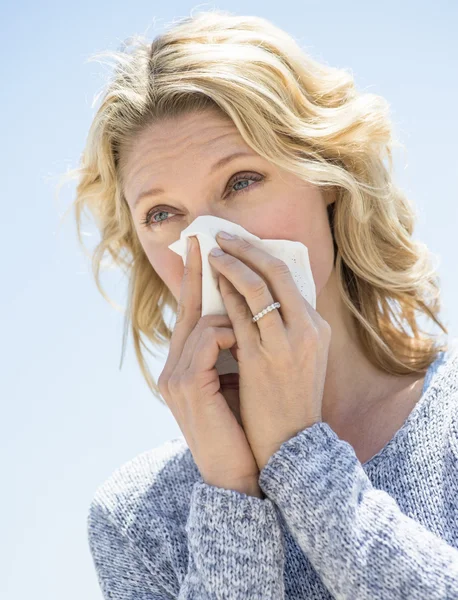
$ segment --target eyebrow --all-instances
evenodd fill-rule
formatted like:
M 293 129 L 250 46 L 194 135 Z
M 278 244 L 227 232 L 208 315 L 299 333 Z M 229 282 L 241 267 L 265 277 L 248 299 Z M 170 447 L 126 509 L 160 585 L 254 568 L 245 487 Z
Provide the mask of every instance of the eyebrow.
M 222 168 L 232 161 L 236 159 L 244 156 L 249 157 L 255 156 L 255 154 L 244 151 L 240 151 L 224 157 L 215 163 L 211 168 L 210 172 L 213 173 L 218 170 Z M 156 187 L 142 192 L 138 195 L 133 205 L 134 210 L 140 202 L 146 197 L 151 197 L 160 195 L 165 193 L 164 189 L 160 187 Z

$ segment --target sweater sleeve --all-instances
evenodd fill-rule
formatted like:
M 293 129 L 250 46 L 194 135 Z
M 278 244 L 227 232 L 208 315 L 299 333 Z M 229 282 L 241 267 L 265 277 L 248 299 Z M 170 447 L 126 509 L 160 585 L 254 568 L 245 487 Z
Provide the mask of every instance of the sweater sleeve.
M 286 441 L 270 459 L 259 475 L 259 487 L 279 508 L 292 534 L 331 593 L 340 600 L 393 600 L 427 598 L 431 600 L 458 599 L 458 550 L 403 513 L 394 499 L 386 492 L 373 487 L 351 445 L 338 437 L 327 423 L 319 422 Z
M 112 521 L 104 508 L 92 504 L 88 520 L 89 545 L 99 584 L 105 598 L 112 600 L 167 600 L 171 599 L 182 600 L 199 598 L 199 600 L 239 600 L 246 597 L 255 600 L 284 600 L 284 557 L 283 538 L 275 506 L 268 498 L 260 499 L 241 493 L 197 482 L 193 487 L 186 529 L 188 549 L 188 562 L 186 576 L 179 587 L 174 567 L 165 558 L 171 554 L 165 550 L 166 539 L 149 540 L 148 546 L 140 545 L 124 535 Z

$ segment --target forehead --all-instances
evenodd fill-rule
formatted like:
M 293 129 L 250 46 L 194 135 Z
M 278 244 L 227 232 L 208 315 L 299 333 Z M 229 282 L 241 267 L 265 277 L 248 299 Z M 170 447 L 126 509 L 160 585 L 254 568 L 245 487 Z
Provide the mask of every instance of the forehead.
M 131 163 L 137 160 L 139 156 L 149 151 L 161 159 L 175 158 L 181 154 L 185 156 L 197 153 L 211 156 L 213 152 L 230 141 L 246 145 L 244 141 L 233 122 L 227 116 L 208 110 L 203 112 L 186 114 L 152 123 L 147 126 L 131 140 L 124 155 L 124 163 L 127 170 Z
M 132 139 L 121 153 L 120 170 L 125 194 L 130 203 L 147 181 L 187 170 L 192 173 L 194 169 L 201 169 L 230 153 L 243 151 L 255 154 L 253 150 L 246 144 L 234 124 L 226 115 L 222 116 L 215 111 L 207 111 L 182 115 L 150 124 Z

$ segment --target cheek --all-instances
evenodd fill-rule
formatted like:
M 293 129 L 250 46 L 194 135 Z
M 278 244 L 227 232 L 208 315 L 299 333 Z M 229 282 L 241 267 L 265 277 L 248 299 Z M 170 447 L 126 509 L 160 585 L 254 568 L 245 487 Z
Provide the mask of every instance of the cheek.
M 316 288 L 317 297 L 325 286 L 333 270 L 334 260 L 334 250 L 332 234 L 329 224 L 327 212 L 323 204 L 309 205 L 304 211 L 304 204 L 302 203 L 285 211 L 285 218 L 281 220 L 277 218 L 275 228 L 275 238 L 301 241 L 308 249 L 310 264 Z M 272 232 L 272 218 L 268 226 Z M 263 237 L 269 237 L 268 233 Z
M 334 250 L 332 236 L 330 230 L 324 232 L 324 237 L 319 240 L 313 240 L 312 244 L 308 245 L 311 268 L 316 288 L 316 296 L 318 297 L 321 291 L 326 285 L 334 267 Z
M 170 290 L 177 301 L 179 300 L 181 291 L 181 284 L 184 272 L 184 265 L 181 257 L 167 248 L 163 249 L 154 248 L 156 249 L 146 249 L 146 253 L 149 261 L 158 275 L 164 282 L 168 289 Z

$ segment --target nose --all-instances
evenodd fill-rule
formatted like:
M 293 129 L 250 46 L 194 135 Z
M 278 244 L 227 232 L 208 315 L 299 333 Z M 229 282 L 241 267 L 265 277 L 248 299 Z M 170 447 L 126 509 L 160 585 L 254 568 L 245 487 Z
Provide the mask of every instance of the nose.
M 186 227 L 188 226 L 196 219 L 200 216 L 212 216 L 228 220 L 227 217 L 227 211 L 225 211 L 221 207 L 217 207 L 213 206 L 213 207 L 206 206 L 197 210 L 189 211 L 189 215 L 187 220 Z

